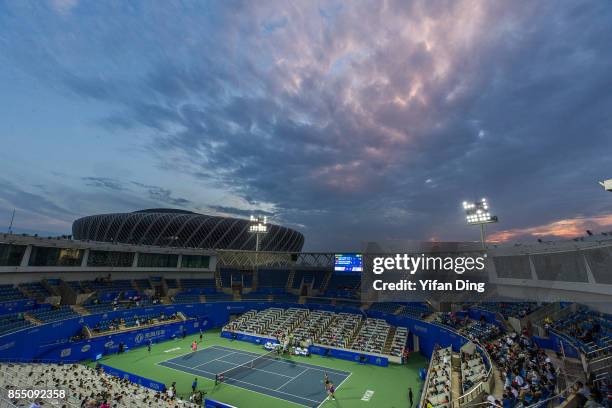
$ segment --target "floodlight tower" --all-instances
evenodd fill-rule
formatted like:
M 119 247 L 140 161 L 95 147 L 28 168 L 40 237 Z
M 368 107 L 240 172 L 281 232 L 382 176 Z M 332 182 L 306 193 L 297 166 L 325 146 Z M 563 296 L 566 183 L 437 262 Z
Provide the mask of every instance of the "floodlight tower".
M 607 191 L 612 192 L 612 179 L 607 179 L 609 180 L 601 181 L 598 183 Z
M 267 217 L 265 216 L 261 217 L 261 216 L 256 217 L 251 215 L 250 219 L 251 223 L 249 228 L 249 232 L 255 234 L 256 238 L 256 252 L 260 251 L 259 250 L 260 244 L 260 237 L 268 232 L 267 227 Z
M 474 202 L 463 201 L 463 209 L 465 210 L 467 223 L 470 225 L 480 225 L 481 233 L 481 241 L 483 250 L 486 249 L 485 226 L 486 224 L 498 222 L 498 216 L 491 215 L 488 202 L 484 197 L 480 201 Z

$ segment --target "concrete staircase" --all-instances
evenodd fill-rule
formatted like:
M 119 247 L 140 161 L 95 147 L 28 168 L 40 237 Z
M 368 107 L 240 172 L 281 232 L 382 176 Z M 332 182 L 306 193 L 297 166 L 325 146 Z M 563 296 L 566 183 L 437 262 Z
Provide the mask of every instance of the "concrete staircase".
M 361 329 L 365 323 L 365 319 L 361 319 L 358 325 L 352 334 L 348 342 L 348 343 L 352 348 L 352 346 L 358 335 Z
M 222 282 L 220 272 L 219 270 L 215 270 L 214 274 L 215 280 L 216 289 L 219 291 L 223 290 L 222 289 Z
M 331 279 L 333 272 L 326 274 L 322 283 L 321 284 L 320 289 L 319 289 L 321 293 L 324 293 L 328 288 L 329 282 Z
M 287 282 L 286 290 L 291 290 L 293 287 L 293 285 L 295 277 L 295 270 L 293 269 L 291 269 L 288 277 Z

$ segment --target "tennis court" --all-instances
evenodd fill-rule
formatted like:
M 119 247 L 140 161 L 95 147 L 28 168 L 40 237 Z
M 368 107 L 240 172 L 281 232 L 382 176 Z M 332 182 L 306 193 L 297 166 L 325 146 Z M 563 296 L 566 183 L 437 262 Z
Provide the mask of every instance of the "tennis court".
M 295 362 L 290 359 L 264 355 L 217 345 L 157 363 L 162 366 L 213 380 L 219 373 L 224 373 L 224 382 L 221 387 L 234 386 L 263 394 L 309 407 L 317 407 L 322 404 L 327 396 L 323 383 L 324 373 L 327 373 L 331 381 L 338 388 L 350 376 L 350 372 L 326 368 L 301 362 Z

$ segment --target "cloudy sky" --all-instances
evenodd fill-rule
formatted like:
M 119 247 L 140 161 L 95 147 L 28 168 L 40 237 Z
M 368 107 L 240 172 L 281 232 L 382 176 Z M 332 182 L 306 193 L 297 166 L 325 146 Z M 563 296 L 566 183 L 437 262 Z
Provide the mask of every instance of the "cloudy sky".
M 269 214 L 276 222 L 297 228 L 306 235 L 306 250 L 354 249 L 366 240 L 478 240 L 478 230 L 465 225 L 460 202 L 487 196 L 501 222 L 490 229 L 497 240 L 575 237 L 588 228 L 598 232 L 612 230 L 612 194 L 604 192 L 596 181 L 612 177 L 612 8 L 608 1 L 223 1 L 145 2 L 57 0 L 43 1 L 0 0 L 0 229 L 6 229 L 14 207 L 16 231 L 69 234 L 73 219 L 84 215 L 159 207 L 174 207 L 201 212 L 245 216 L 251 213 Z

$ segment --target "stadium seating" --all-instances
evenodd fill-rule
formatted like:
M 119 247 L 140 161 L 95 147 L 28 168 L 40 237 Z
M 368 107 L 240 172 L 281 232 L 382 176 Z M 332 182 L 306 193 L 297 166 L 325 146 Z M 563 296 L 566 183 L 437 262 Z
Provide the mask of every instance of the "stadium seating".
M 46 288 L 39 282 L 32 282 L 30 283 L 23 283 L 19 285 L 23 292 L 27 293 L 29 297 L 40 301 L 44 301 L 48 297 L 52 295 L 47 288 Z
M 470 389 L 481 380 L 485 378 L 486 374 L 486 368 L 482 356 L 477 352 L 472 353 L 474 354 L 461 353 L 461 377 L 462 389 L 464 393 Z
M 325 281 L 326 276 L 330 272 L 323 270 L 301 270 L 299 269 L 295 271 L 292 287 L 293 289 L 297 289 L 301 288 L 302 283 L 307 284 L 312 284 L 313 289 L 319 289 Z
M 102 333 L 135 327 L 139 327 L 157 324 L 164 322 L 170 322 L 180 320 L 177 314 L 167 315 L 163 313 L 143 313 L 141 314 L 136 314 L 124 317 L 125 318 L 117 318 L 109 320 L 102 320 L 92 327 L 91 328 L 92 332 L 97 333 Z
M 257 288 L 260 291 L 268 291 L 277 293 L 284 292 L 286 287 L 289 276 L 290 271 L 283 269 L 259 269 L 257 272 L 258 279 Z
M 260 300 L 265 301 L 269 300 L 269 293 L 251 292 L 246 294 L 242 294 L 241 297 L 244 300 Z
M 325 296 L 336 297 L 351 297 L 355 296 L 358 289 L 361 283 L 361 275 L 355 275 L 339 274 L 333 273 L 327 285 L 325 292 Z
M 389 354 L 394 356 L 401 357 L 406 347 L 408 339 L 408 329 L 404 327 L 397 327 L 392 340 L 390 349 Z
M 166 283 L 168 289 L 177 289 L 179 286 L 178 281 L 175 279 L 164 279 Z
M 182 291 L 186 292 L 199 293 L 214 293 L 216 290 L 216 284 L 215 280 L 211 278 L 212 279 L 181 279 L 180 284 Z
M 361 351 L 372 353 L 383 354 L 388 335 L 389 336 L 391 327 L 385 320 L 369 318 L 364 322 L 350 348 Z
M 0 316 L 0 335 L 22 329 L 32 326 L 30 322 L 24 318 L 22 313 L 17 313 L 15 314 L 11 314 Z
M 71 306 L 64 305 L 56 309 L 48 310 L 36 310 L 28 311 L 27 314 L 33 317 L 38 320 L 45 322 L 50 322 L 57 321 L 80 316 L 79 314 L 72 310 Z
M 220 268 L 220 274 L 222 287 L 227 288 L 231 288 L 232 283 L 237 284 L 241 284 L 245 288 L 251 288 L 252 286 L 253 275 L 251 272 L 241 271 L 237 269 L 227 268 Z
M 23 294 L 19 289 L 12 285 L 0 285 L 0 302 L 2 302 L 22 299 L 27 298 Z
M 431 359 L 430 365 L 426 379 L 426 390 L 424 396 L 424 407 L 429 403 L 434 407 L 449 407 L 452 400 L 451 385 L 451 377 L 452 373 L 451 358 L 452 350 L 449 348 L 439 349 L 434 352 Z
M 178 399 L 172 400 L 163 393 L 142 386 L 123 379 L 111 376 L 99 370 L 81 364 L 9 364 L 1 363 L 0 368 L 0 387 L 6 389 L 31 389 L 45 387 L 45 388 L 65 391 L 66 397 L 52 405 L 48 399 L 43 406 L 50 405 L 60 407 L 70 405 L 70 407 L 80 407 L 98 406 L 104 401 L 108 401 L 113 408 L 154 407 L 167 406 L 177 408 L 194 408 L 198 405 Z M 13 403 L 20 407 L 30 407 L 30 400 L 24 399 L 13 399 Z
M 285 294 L 287 293 L 283 294 L 277 294 L 273 295 L 273 300 L 279 302 L 293 303 L 297 303 L 299 299 L 299 296 L 291 294 Z
M 542 307 L 543 305 L 539 304 L 536 302 L 483 302 L 476 304 L 466 304 L 469 306 L 478 308 L 502 314 L 505 320 L 509 317 L 522 318 L 532 313 Z
M 180 292 L 176 294 L 172 297 L 173 304 L 174 303 L 179 304 L 200 303 L 200 295 L 198 294 Z
M 553 324 L 553 329 L 570 336 L 573 341 L 584 353 L 593 354 L 609 354 L 612 350 L 612 315 L 592 311 L 586 308 L 581 308 Z
M 334 318 L 334 312 L 313 310 L 305 317 L 301 325 L 294 330 L 293 334 L 295 342 L 303 346 L 307 346 L 314 343 L 315 339 L 319 338 L 321 335 L 327 328 Z
M 206 301 L 206 302 L 227 301 L 231 301 L 233 300 L 233 296 L 229 294 L 221 293 L 208 293 L 205 295 Z
M 345 313 L 340 313 L 335 315 L 333 320 L 328 327 L 316 341 L 317 344 L 349 349 L 353 339 L 361 324 L 362 316 L 360 315 Z

